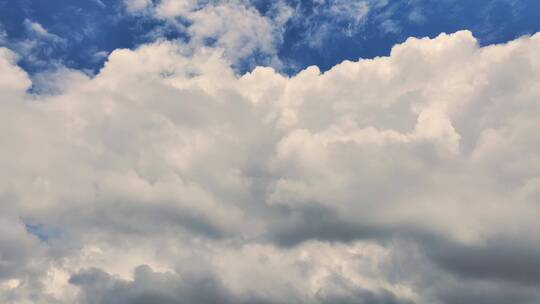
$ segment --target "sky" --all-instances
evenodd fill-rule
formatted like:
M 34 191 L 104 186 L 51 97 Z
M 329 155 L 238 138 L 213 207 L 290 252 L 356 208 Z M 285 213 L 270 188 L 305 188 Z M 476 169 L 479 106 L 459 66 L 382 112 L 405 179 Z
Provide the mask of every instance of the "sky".
M 62 1 L 0 0 L 0 273 L 0 302 L 58 304 L 256 304 L 539 304 L 540 300 L 540 223 L 540 141 L 536 130 L 540 129 L 540 2 L 521 0 L 462 1 L 391 0 L 80 0 Z

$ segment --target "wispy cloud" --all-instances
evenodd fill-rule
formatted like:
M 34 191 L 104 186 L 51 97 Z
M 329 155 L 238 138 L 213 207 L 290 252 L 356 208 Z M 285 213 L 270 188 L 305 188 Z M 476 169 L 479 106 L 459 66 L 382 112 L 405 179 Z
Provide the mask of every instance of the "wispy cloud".
M 57 43 L 59 43 L 66 42 L 62 38 L 58 36 L 47 31 L 40 23 L 34 22 L 28 19 L 25 19 L 24 24 L 25 27 L 28 34 L 33 36 L 36 38 L 46 40 Z

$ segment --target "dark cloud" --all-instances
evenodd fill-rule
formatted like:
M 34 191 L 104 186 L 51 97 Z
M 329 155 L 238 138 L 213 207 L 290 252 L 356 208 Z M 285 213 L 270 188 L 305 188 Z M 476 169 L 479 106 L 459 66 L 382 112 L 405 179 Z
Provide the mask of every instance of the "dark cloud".
M 268 239 L 282 246 L 294 246 L 306 241 L 313 240 L 317 240 L 335 242 L 351 242 L 355 240 L 372 240 L 388 238 L 390 234 L 366 223 L 358 222 L 350 222 L 343 218 L 333 209 L 312 202 L 309 206 L 301 207 L 293 209 L 289 208 L 277 208 L 281 211 L 275 215 L 274 220 L 270 222 Z
M 427 249 L 430 256 L 438 265 L 465 278 L 476 279 L 485 279 L 505 282 L 508 284 L 521 284 L 537 286 L 540 285 L 540 251 L 538 246 L 531 242 L 525 242 L 519 239 L 503 238 L 493 240 L 480 244 L 463 245 L 450 242 L 446 243 L 442 243 Z
M 485 304 L 504 304 L 508 303 L 527 304 L 539 303 L 540 295 L 536 288 L 530 288 L 504 283 L 500 283 L 470 280 L 459 280 L 458 282 L 452 281 L 437 287 L 436 296 L 442 303 L 449 304 L 466 304 L 470 303 Z

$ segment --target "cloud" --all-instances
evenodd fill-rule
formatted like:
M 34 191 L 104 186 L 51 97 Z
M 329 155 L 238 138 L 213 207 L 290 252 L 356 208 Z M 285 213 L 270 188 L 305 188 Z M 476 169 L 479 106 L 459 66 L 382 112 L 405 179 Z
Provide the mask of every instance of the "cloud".
M 59 42 L 63 41 L 63 39 L 56 35 L 49 32 L 39 23 L 28 20 L 30 19 L 25 19 L 24 21 L 24 25 L 26 29 L 27 32 L 34 35 L 38 38 L 55 42 Z
M 128 11 L 131 12 L 139 12 L 143 11 L 149 7 L 152 3 L 152 1 L 150 0 L 125 0 L 124 2 Z
M 21 38 L 10 38 L 0 26 L 0 45 L 8 47 L 17 52 L 18 55 L 28 63 L 30 63 L 36 67 L 46 68 L 54 65 L 59 66 L 60 64 L 54 60 L 50 59 L 53 53 L 66 47 L 67 41 L 63 38 L 48 31 L 40 23 L 34 22 L 26 18 L 23 23 L 24 27 L 24 36 Z
M 103 8 L 107 7 L 105 3 L 104 3 L 100 0 L 93 0 L 94 3 L 101 8 Z
M 0 146 L 0 201 L 0 224 L 5 228 L 0 241 L 0 299 L 7 303 L 102 303 L 191 302 L 256 303 L 478 303 L 507 298 L 523 304 L 539 300 L 536 250 L 538 222 L 539 178 L 537 128 L 540 64 L 537 58 L 540 36 L 523 37 L 507 44 L 481 47 L 469 31 L 429 38 L 411 38 L 392 49 L 391 56 L 338 64 L 325 73 L 312 66 L 289 78 L 266 66 L 238 76 L 231 67 L 231 58 L 219 48 L 194 48 L 177 41 L 158 41 L 133 50 L 119 49 L 110 53 L 103 69 L 94 76 L 65 68 L 43 74 L 34 81 L 16 64 L 17 54 L 0 48 Z M 28 90 L 37 84 L 44 90 Z
M 0 22 L 0 45 L 5 45 L 7 42 L 7 34 L 5 30 L 4 29 L 3 25 Z
M 281 42 L 285 24 L 292 13 L 292 9 L 282 1 L 278 1 L 270 6 L 269 11 L 262 15 L 250 1 L 214 1 L 210 2 L 193 0 L 164 0 L 155 2 L 126 0 L 125 2 L 128 12 L 164 21 L 168 25 L 188 36 L 188 46 L 194 49 L 206 46 L 221 48 L 224 52 L 224 56 L 236 66 L 245 65 L 251 66 L 255 63 L 250 61 L 254 58 L 271 66 L 280 67 L 281 63 L 277 55 L 279 46 Z
M 121 303 L 221 303 L 241 303 L 226 291 L 222 283 L 211 277 L 206 277 L 196 278 L 189 280 L 184 280 L 176 275 L 155 273 L 147 266 L 140 266 L 135 269 L 133 282 L 118 280 L 103 272 L 95 269 L 80 272 L 70 278 L 70 283 L 81 287 L 83 291 L 81 298 L 81 303 L 106 303 L 110 302 Z M 255 303 L 252 301 L 244 303 Z
M 132 279 L 126 280 L 115 277 L 98 269 L 84 269 L 70 277 L 70 283 L 80 287 L 79 302 L 84 303 L 155 303 L 288 303 L 292 301 L 296 303 L 410 303 L 409 299 L 402 300 L 393 292 L 400 292 L 377 287 L 376 282 L 368 277 L 363 278 L 355 275 L 353 271 L 332 269 L 323 263 L 338 263 L 356 269 L 368 267 L 369 259 L 384 250 L 376 246 L 358 243 L 351 247 L 362 251 L 361 256 L 355 257 L 342 246 L 334 247 L 319 243 L 311 243 L 300 250 L 282 251 L 274 247 L 257 245 L 244 247 L 239 250 L 222 248 L 225 252 L 220 257 L 216 256 L 213 265 L 199 266 L 194 270 L 188 265 L 201 265 L 200 257 L 193 257 L 177 266 L 177 270 L 165 272 L 157 272 L 147 265 L 135 267 Z M 373 290 L 367 289 L 360 284 L 372 285 Z M 319 250 L 319 253 L 311 251 L 305 252 L 306 249 Z M 236 259 L 242 256 L 242 262 Z M 342 258 L 335 261 L 331 258 Z M 325 270 L 332 273 L 325 274 Z
M 298 2 L 291 20 L 291 26 L 303 32 L 301 43 L 304 43 L 315 49 L 321 49 L 329 40 L 336 39 L 343 36 L 348 37 L 352 37 L 362 30 L 368 16 L 372 8 L 386 5 L 380 1 L 362 1 L 322 0 L 305 3 Z

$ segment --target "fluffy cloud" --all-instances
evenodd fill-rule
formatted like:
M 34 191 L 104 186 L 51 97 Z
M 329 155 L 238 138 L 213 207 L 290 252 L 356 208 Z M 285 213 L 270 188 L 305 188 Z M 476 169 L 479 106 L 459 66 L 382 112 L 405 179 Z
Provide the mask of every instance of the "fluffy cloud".
M 540 36 L 524 37 L 506 44 L 480 48 L 470 32 L 465 31 L 430 39 L 411 39 L 393 48 L 391 56 L 339 64 L 324 74 L 312 66 L 289 78 L 269 68 L 261 66 L 242 76 L 236 75 L 223 51 L 162 41 L 129 50 L 112 51 L 104 68 L 94 77 L 66 68 L 40 76 L 38 83 L 16 66 L 17 55 L 6 49 L 0 49 L 1 132 L 0 172 L 0 299 L 6 303 L 329 303 L 496 303 L 503 298 L 517 303 L 528 303 L 540 300 L 538 266 L 540 238 L 530 231 L 537 231 L 539 183 L 538 100 L 540 93 Z

